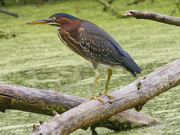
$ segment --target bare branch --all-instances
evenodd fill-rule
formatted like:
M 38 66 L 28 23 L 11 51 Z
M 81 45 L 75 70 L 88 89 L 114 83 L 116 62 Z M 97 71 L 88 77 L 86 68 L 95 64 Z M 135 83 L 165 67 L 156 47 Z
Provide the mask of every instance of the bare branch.
M 173 25 L 180 26 L 180 19 L 179 17 L 175 17 L 162 14 L 150 11 L 143 11 L 129 10 L 130 11 L 125 11 L 127 12 L 123 15 L 126 16 L 132 16 L 138 19 L 148 19 L 160 22 L 169 24 Z
M 180 13 L 180 0 L 176 3 L 175 4 L 176 6 L 175 7 L 171 14 L 171 17 L 173 15 L 177 8 Z
M 163 67 L 157 69 L 153 72 L 145 77 L 142 77 L 138 79 L 130 84 L 122 88 L 111 93 L 109 94 L 114 97 L 114 99 L 110 99 L 103 95 L 99 97 L 104 100 L 104 104 L 96 100 L 92 100 L 84 104 L 82 104 L 62 114 L 61 115 L 57 114 L 48 122 L 44 122 L 41 126 L 37 128 L 33 131 L 32 135 L 47 134 L 59 134 L 66 135 L 80 128 L 86 128 L 96 123 L 106 119 L 113 115 L 128 109 L 131 108 L 144 105 L 147 102 L 154 97 L 170 89 L 171 88 L 176 86 L 180 84 L 180 59 L 177 60 L 172 62 L 168 64 Z
M 140 2 L 144 2 L 146 0 L 134 0 L 132 1 L 127 3 L 127 5 L 138 4 Z
M 98 1 L 106 7 L 104 8 L 110 8 L 111 4 L 104 0 L 100 0 Z
M 4 10 L 0 8 L 0 12 L 10 15 L 14 16 L 15 17 L 19 17 L 19 15 L 15 13 Z

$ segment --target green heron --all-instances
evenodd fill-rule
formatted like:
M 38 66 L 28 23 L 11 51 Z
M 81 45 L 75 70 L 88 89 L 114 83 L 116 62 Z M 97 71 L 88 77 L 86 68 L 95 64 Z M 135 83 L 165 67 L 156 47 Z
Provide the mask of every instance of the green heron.
M 68 14 L 64 13 L 58 13 L 51 16 L 47 19 L 33 21 L 26 24 L 46 24 L 51 25 L 57 27 L 57 33 L 62 42 L 73 51 L 81 56 L 90 62 L 91 62 L 95 70 L 95 79 L 92 91 L 91 92 L 91 96 L 89 100 L 94 99 L 98 100 L 102 102 L 103 102 L 101 98 L 94 97 L 95 92 L 99 77 L 99 73 L 97 68 L 98 66 L 103 67 L 108 69 L 108 76 L 105 90 L 103 94 L 109 97 L 109 98 L 113 98 L 113 97 L 107 94 L 107 92 L 110 81 L 112 74 L 112 69 L 115 67 L 122 67 L 128 71 L 135 77 L 137 77 L 135 73 L 139 73 L 142 71 L 140 67 L 136 64 L 128 53 L 122 49 L 116 41 L 105 31 L 96 25 L 86 20 L 84 20 L 80 19 Z

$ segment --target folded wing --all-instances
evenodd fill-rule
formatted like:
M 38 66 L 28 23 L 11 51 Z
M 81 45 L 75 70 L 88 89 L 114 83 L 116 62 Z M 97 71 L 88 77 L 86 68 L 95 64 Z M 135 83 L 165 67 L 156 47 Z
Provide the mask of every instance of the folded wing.
M 141 72 L 141 68 L 135 63 L 128 53 L 124 51 L 112 37 L 102 29 L 97 26 L 94 24 L 87 21 L 86 21 L 82 23 L 82 25 L 86 25 L 83 30 L 80 31 L 80 38 L 81 46 L 83 49 L 91 58 L 100 63 L 115 66 L 113 65 L 118 65 L 123 67 L 127 70 L 134 76 L 136 76 L 134 72 L 139 73 Z M 97 30 L 98 28 L 98 32 Z

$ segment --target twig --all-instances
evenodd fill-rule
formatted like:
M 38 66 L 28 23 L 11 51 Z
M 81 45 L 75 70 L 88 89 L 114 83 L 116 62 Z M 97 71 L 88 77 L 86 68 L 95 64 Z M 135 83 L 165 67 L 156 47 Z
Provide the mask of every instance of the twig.
M 0 12 L 10 15 L 14 16 L 15 17 L 19 17 L 19 15 L 15 13 L 4 10 L 0 8 Z
M 173 15 L 176 9 L 178 9 L 180 13 L 180 0 L 176 3 L 175 2 L 176 5 L 174 9 L 171 14 L 171 17 Z
M 118 18 L 126 18 L 128 17 L 124 16 L 118 12 L 117 12 L 115 7 L 114 9 L 111 5 L 111 3 L 114 1 L 112 0 L 108 2 L 104 0 L 99 0 L 99 2 L 105 6 L 104 9 L 104 11 L 108 11 L 108 9 L 111 13 L 112 11 L 112 15 L 113 14 Z
M 127 3 L 127 5 L 138 4 L 140 2 L 144 2 L 146 0 L 134 0 L 132 1 Z

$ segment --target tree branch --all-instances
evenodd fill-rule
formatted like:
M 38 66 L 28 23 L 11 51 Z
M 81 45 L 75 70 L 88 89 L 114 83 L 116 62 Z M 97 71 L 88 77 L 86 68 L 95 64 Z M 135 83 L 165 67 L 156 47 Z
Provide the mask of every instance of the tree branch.
M 177 60 L 172 62 L 164 66 L 165 67 L 158 68 L 153 72 L 145 77 L 142 77 L 138 79 L 130 84 L 122 88 L 111 93 L 109 94 L 114 97 L 114 99 L 110 99 L 103 95 L 99 97 L 104 100 L 104 104 L 96 100 L 92 100 L 84 104 L 82 104 L 62 114 L 61 115 L 57 114 L 48 122 L 44 122 L 41 126 L 37 128 L 33 131 L 32 135 L 47 134 L 61 134 L 66 135 L 80 128 L 86 128 L 96 123 L 106 119 L 113 115 L 133 107 L 141 108 L 144 104 L 154 97 L 166 91 L 171 88 L 176 86 L 180 84 L 180 59 Z
M 19 15 L 15 13 L 4 10 L 0 8 L 0 12 L 10 15 L 14 16 L 15 17 L 19 17 Z
M 160 22 L 169 24 L 173 25 L 180 26 L 180 19 L 179 17 L 175 17 L 162 14 L 150 11 L 143 11 L 129 10 L 130 11 L 125 11 L 127 12 L 123 15 L 126 16 L 132 16 L 138 19 L 148 19 Z

